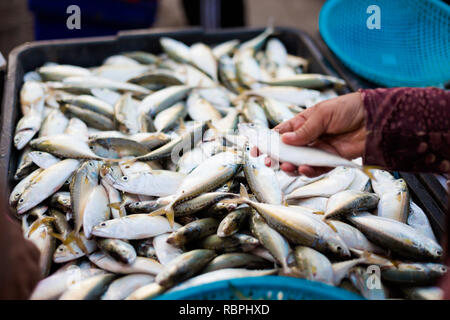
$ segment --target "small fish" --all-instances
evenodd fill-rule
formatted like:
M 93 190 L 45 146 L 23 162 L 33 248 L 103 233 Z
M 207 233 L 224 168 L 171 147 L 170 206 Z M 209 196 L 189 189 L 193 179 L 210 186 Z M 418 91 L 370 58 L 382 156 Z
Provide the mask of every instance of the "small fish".
M 374 190 L 380 198 L 378 205 L 377 212 L 378 216 L 389 218 L 405 223 L 409 212 L 409 203 L 410 199 L 408 189 L 406 183 L 403 179 L 395 179 L 389 172 L 381 170 L 373 170 L 372 186 Z
M 76 283 L 68 288 L 60 297 L 59 300 L 93 300 L 97 299 L 106 291 L 107 287 L 116 277 L 114 274 L 108 273 L 93 276 L 81 281 Z
M 171 234 L 167 233 L 163 234 L 157 236 L 153 238 L 153 244 L 156 256 L 157 256 L 158 260 L 162 264 L 166 266 L 173 260 L 179 256 L 184 252 L 179 248 L 170 244 L 167 240 L 170 235 Z
M 109 220 L 101 223 L 93 228 L 92 233 L 95 236 L 100 237 L 122 239 L 132 240 L 137 239 L 143 239 L 156 236 L 165 233 L 173 231 L 180 227 L 175 224 L 171 227 L 167 219 L 163 217 L 153 217 L 141 214 L 136 214 L 134 215 L 128 215 L 124 217 Z
M 108 239 L 104 238 L 97 241 L 98 247 L 104 252 L 118 261 L 127 264 L 133 264 L 137 258 L 137 254 L 133 246 L 126 242 L 122 240 L 118 239 Z
M 144 274 L 131 274 L 119 278 L 113 281 L 108 287 L 108 288 L 101 297 L 101 300 L 122 300 L 138 289 L 146 285 L 154 282 L 154 277 L 150 275 Z
M 210 261 L 208 265 L 202 270 L 202 273 L 210 272 L 222 269 L 233 268 L 260 269 L 265 269 L 273 267 L 273 263 L 265 259 L 252 254 L 246 253 L 226 253 L 216 257 Z
M 290 261 L 292 250 L 289 244 L 285 238 L 277 231 L 269 226 L 259 214 L 253 208 L 252 215 L 250 221 L 250 228 L 252 233 L 259 241 L 270 253 L 282 267 L 286 274 L 288 273 Z
M 380 198 L 375 194 L 364 192 L 350 190 L 346 190 L 337 193 L 331 196 L 328 200 L 324 218 L 327 219 L 333 218 L 358 211 L 365 211 L 370 210 L 376 207 Z
M 220 237 L 227 237 L 232 235 L 238 232 L 245 223 L 247 222 L 251 212 L 251 208 L 246 205 L 241 205 L 227 215 L 220 223 L 217 230 L 217 235 Z
M 212 234 L 216 233 L 217 229 L 219 225 L 219 221 L 213 218 L 204 218 L 192 222 L 180 228 L 169 236 L 167 239 L 167 242 L 178 247 L 182 247 L 188 243 L 198 239 L 200 239 Z
M 89 260 L 96 265 L 101 268 L 107 271 L 119 274 L 129 274 L 140 273 L 145 274 L 156 275 L 160 273 L 165 268 L 155 260 L 148 258 L 141 257 L 137 257 L 135 261 L 131 264 L 126 264 L 119 262 L 105 254 L 101 252 L 97 252 L 89 255 Z
M 382 268 L 381 272 L 381 276 L 382 280 L 386 282 L 399 284 L 406 285 L 429 285 L 434 283 L 440 278 L 448 272 L 447 268 L 445 265 L 437 263 L 401 263 L 396 266 Z
M 256 145 L 261 152 L 271 156 L 271 158 L 281 162 L 289 162 L 297 166 L 302 165 L 322 166 L 333 167 L 339 166 L 354 167 L 360 167 L 353 162 L 349 161 L 338 156 L 321 150 L 309 147 L 302 147 L 287 145 L 281 141 L 281 136 L 276 131 L 270 130 L 267 128 L 259 127 L 253 124 L 239 124 L 239 132 L 248 138 L 251 144 Z
M 297 267 L 301 273 L 305 275 L 306 279 L 314 281 L 317 281 L 332 285 L 334 284 L 334 272 L 331 263 L 327 257 L 321 253 L 311 248 L 303 246 L 297 246 L 295 249 L 294 254 Z
M 74 159 L 65 159 L 40 172 L 39 175 L 34 178 L 31 184 L 23 192 L 18 200 L 17 213 L 21 214 L 27 211 L 37 205 L 57 191 L 79 166 L 79 161 Z
M 366 212 L 347 217 L 351 223 L 355 225 L 370 240 L 406 258 L 412 258 L 417 259 L 421 258 L 438 259 L 442 256 L 443 251 L 440 245 L 404 223 L 388 218 L 376 216 Z
M 354 171 L 348 168 L 344 167 L 337 167 L 321 179 L 313 182 L 301 187 L 294 190 L 289 194 L 286 197 L 287 200 L 313 197 L 330 197 L 346 189 L 354 179 Z
M 190 278 L 198 272 L 214 258 L 216 257 L 216 253 L 211 250 L 201 249 L 197 249 L 182 254 L 174 259 L 168 264 L 164 270 L 157 275 L 155 281 L 160 285 L 164 287 L 171 287 L 185 280 Z

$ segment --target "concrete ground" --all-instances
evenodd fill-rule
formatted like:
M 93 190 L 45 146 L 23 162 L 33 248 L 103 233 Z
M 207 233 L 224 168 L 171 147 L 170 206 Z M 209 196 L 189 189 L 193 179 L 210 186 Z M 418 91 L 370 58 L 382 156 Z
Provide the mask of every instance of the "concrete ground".
M 318 15 L 321 7 L 326 0 L 246 0 L 247 16 L 246 18 L 248 26 L 267 26 L 269 19 L 273 20 L 274 25 L 295 27 L 306 31 L 315 38 L 318 33 Z M 33 40 L 33 20 L 32 15 L 27 11 L 27 0 L 0 0 L 0 50 L 5 56 L 15 47 L 25 42 Z M 153 27 L 182 27 L 187 25 L 187 21 L 182 8 L 181 1 L 177 0 L 160 0 L 159 10 L 156 22 Z M 221 0 L 224 1 L 233 1 L 231 0 Z
M 318 33 L 318 18 L 320 9 L 326 0 L 246 0 L 246 5 L 247 13 L 246 18 L 248 26 L 257 27 L 265 27 L 271 19 L 274 25 L 292 27 L 298 28 L 308 32 L 311 36 L 316 37 Z M 182 27 L 186 25 L 186 18 L 182 8 L 181 1 L 177 0 L 161 0 L 157 20 L 154 27 Z

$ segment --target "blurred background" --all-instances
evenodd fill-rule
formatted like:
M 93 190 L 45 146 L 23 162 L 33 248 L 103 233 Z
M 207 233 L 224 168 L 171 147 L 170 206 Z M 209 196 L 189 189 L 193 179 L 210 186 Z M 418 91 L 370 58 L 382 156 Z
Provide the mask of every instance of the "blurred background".
M 265 27 L 270 21 L 275 25 L 295 27 L 304 30 L 314 38 L 319 38 L 318 25 L 318 18 L 320 10 L 325 0 L 226 0 L 219 1 L 202 0 L 0 0 L 0 51 L 6 57 L 13 48 L 27 41 L 115 34 L 120 30 L 143 28 L 167 28 L 203 25 L 213 27 L 217 25 L 223 28 L 248 26 L 253 27 Z M 66 26 L 66 21 L 70 14 L 66 13 L 67 7 L 73 4 L 79 5 L 81 12 L 81 30 L 69 30 Z M 214 4 L 221 6 L 219 11 Z

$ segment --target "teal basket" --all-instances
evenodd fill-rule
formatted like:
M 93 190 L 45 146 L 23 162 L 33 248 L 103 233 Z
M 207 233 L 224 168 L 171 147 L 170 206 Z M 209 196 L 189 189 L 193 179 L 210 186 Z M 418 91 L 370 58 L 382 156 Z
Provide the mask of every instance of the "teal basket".
M 319 22 L 320 33 L 327 45 L 344 64 L 355 73 L 377 84 L 389 87 L 402 86 L 422 87 L 427 86 L 441 86 L 450 80 L 450 6 L 438 0 L 328 0 L 324 5 L 320 13 Z M 367 21 L 375 12 L 367 9 L 372 5 L 377 5 L 380 13 L 380 29 L 369 29 Z
M 250 277 L 219 281 L 193 287 L 187 289 L 164 294 L 154 299 L 157 300 L 242 300 L 246 299 L 253 300 L 364 300 L 364 298 L 349 291 L 317 282 L 289 277 L 279 276 L 263 276 L 261 277 Z

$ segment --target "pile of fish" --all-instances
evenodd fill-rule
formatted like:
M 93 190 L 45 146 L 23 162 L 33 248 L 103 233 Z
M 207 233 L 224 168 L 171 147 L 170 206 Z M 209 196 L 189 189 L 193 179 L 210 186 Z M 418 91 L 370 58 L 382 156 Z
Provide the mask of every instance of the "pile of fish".
M 424 212 L 411 201 L 406 183 L 385 171 L 363 168 L 357 160 L 349 161 L 317 149 L 285 145 L 271 128 L 321 101 L 337 96 L 336 89 L 346 84 L 336 77 L 308 73 L 307 59 L 290 54 L 269 27 L 264 33 L 247 41 L 232 40 L 212 47 L 199 42 L 190 46 L 170 38 L 159 39 L 164 54 L 156 55 L 145 52 L 125 52 L 107 58 L 101 66 L 88 68 L 50 63 L 26 74 L 20 94 L 22 116 L 17 125 L 13 143 L 20 153 L 14 178 L 17 182 L 8 200 L 22 222 L 24 235 L 39 247 L 42 278 L 33 293 L 31 299 L 150 299 L 165 293 L 220 280 L 277 274 L 317 281 L 354 291 L 369 299 L 401 298 L 438 299 L 441 293 L 433 284 L 447 271 L 440 261 L 442 253 Z M 278 161 L 332 167 L 330 172 L 318 177 L 292 176 L 279 169 Z M 271 168 L 263 164 L 267 155 L 273 159 Z M 254 156 L 255 145 L 262 155 Z

